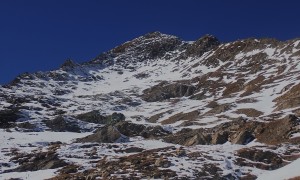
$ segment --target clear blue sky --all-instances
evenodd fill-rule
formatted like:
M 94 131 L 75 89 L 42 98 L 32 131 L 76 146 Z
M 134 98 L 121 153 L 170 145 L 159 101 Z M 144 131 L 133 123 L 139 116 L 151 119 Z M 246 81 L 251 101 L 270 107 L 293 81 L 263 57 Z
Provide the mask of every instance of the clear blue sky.
M 185 40 L 194 40 L 205 34 L 215 35 L 221 41 L 225 42 L 248 37 L 272 37 L 283 40 L 300 37 L 300 1 L 296 0 L 273 1 L 269 0 L 209 0 L 203 1 L 195 0 L 105 0 L 11 0 L 0 0 L 0 84 L 8 83 L 20 73 L 50 70 L 55 69 L 67 59 L 70 58 L 78 62 L 90 60 L 99 54 L 136 37 L 152 31 L 160 31 L 164 33 L 176 35 Z

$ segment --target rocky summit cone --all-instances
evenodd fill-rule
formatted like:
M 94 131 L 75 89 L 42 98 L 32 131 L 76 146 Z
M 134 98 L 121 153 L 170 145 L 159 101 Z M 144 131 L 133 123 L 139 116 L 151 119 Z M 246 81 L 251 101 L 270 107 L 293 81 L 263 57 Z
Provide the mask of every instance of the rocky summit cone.
M 177 37 L 157 32 L 152 32 L 136 38 L 100 54 L 93 59 L 84 63 L 77 63 L 71 60 L 66 60 L 58 70 L 22 74 L 10 83 L 0 87 L 0 130 L 1 136 L 0 179 L 15 178 L 16 172 L 45 173 L 49 179 L 258 179 L 268 179 L 271 172 L 283 174 L 286 179 L 299 177 L 300 153 L 299 149 L 300 141 L 300 39 L 294 39 L 282 42 L 271 38 L 258 39 L 252 38 L 223 43 L 211 35 L 205 35 L 194 41 L 185 41 Z

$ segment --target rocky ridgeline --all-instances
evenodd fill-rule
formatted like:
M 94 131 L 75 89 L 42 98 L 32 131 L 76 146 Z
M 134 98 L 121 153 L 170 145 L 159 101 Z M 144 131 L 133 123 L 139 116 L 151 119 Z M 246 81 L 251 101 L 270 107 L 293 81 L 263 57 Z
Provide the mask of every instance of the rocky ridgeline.
M 3 138 L 7 143 L 0 148 L 4 155 L 0 157 L 0 174 L 10 174 L 13 179 L 13 172 L 20 172 L 57 169 L 57 174 L 52 179 L 193 179 L 255 179 L 264 172 L 281 168 L 300 157 L 300 123 L 299 78 L 300 40 L 296 39 L 283 42 L 273 39 L 256 39 L 252 38 L 223 44 L 216 37 L 206 35 L 193 42 L 186 42 L 177 37 L 156 32 L 152 32 L 132 40 L 101 54 L 93 60 L 80 64 L 68 59 L 58 70 L 46 72 L 24 73 L 8 84 L 0 87 L 0 127 Z M 65 133 L 72 141 L 57 138 L 48 141 L 25 139 L 20 143 L 14 134 L 19 134 L 40 136 L 44 132 L 55 138 L 55 134 Z

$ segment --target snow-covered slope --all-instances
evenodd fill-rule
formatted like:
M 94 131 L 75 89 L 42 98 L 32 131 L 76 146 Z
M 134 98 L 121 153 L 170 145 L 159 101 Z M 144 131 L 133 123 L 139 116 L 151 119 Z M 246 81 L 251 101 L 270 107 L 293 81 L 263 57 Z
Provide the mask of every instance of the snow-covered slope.
M 300 89 L 299 65 L 300 55 L 300 40 L 296 39 L 283 42 L 272 39 L 248 39 L 227 43 L 221 43 L 213 36 L 207 35 L 193 42 L 186 42 L 174 36 L 153 32 L 127 42 L 107 52 L 101 54 L 91 61 L 81 64 L 68 60 L 57 70 L 47 72 L 27 73 L 21 75 L 8 85 L 1 86 L 0 91 L 1 150 L 0 159 L 0 178 L 36 176 L 38 170 L 47 171 L 48 177 L 71 178 L 89 176 L 93 178 L 117 177 L 121 178 L 160 178 L 167 177 L 175 179 L 238 179 L 243 178 L 253 179 L 271 170 L 280 168 L 299 157 L 299 141 Z M 41 161 L 44 152 L 53 153 L 52 159 Z M 132 159 L 141 159 L 137 163 Z

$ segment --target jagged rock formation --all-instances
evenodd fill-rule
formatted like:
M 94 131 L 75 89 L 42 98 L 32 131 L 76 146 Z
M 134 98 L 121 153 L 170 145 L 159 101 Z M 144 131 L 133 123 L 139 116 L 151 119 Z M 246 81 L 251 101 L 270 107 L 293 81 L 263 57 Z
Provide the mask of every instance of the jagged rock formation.
M 83 138 L 77 140 L 77 142 L 89 142 L 106 143 L 124 142 L 125 142 L 129 140 L 126 136 L 122 135 L 118 130 L 118 129 L 111 125 L 107 126 L 98 130 L 93 134 Z
M 167 99 L 179 97 L 188 96 L 194 95 L 193 94 L 196 88 L 194 86 L 186 84 L 177 83 L 171 84 L 167 84 L 167 82 L 163 82 L 148 89 L 145 89 L 142 96 L 143 100 L 150 102 L 162 101 Z
M 99 55 L 91 61 L 80 64 L 70 60 L 65 61 L 59 69 L 47 72 L 25 73 L 17 77 L 9 84 L 0 86 L 0 130 L 1 136 L 0 178 L 17 178 L 13 172 L 33 171 L 31 175 L 41 170 L 48 178 L 59 179 L 139 179 L 143 178 L 178 179 L 255 179 L 268 171 L 283 168 L 288 164 L 292 167 L 296 167 L 299 160 L 300 128 L 299 77 L 300 39 L 294 39 L 282 42 L 274 39 L 256 39 L 252 38 L 225 43 L 220 42 L 217 38 L 211 35 L 206 35 L 193 42 L 188 42 L 174 36 L 153 32 L 127 42 Z

